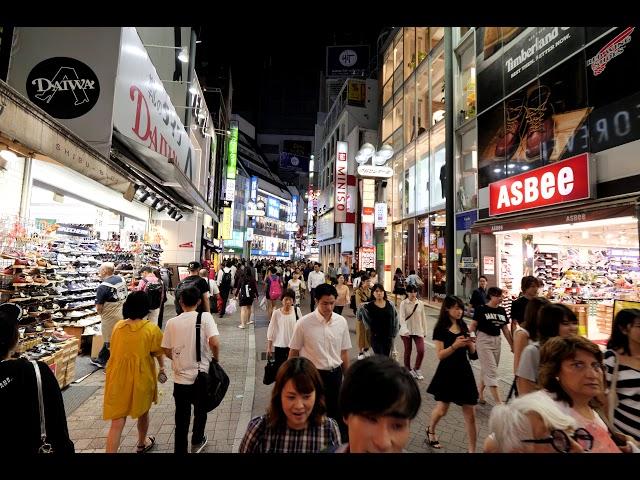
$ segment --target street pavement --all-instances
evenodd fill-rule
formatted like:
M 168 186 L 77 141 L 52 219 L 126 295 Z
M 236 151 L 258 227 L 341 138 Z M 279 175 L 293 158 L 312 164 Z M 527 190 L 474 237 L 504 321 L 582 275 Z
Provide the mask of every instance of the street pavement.
M 221 363 L 230 378 L 230 386 L 225 398 L 219 407 L 209 413 L 205 431 L 208 436 L 208 443 L 203 453 L 222 453 L 237 452 L 249 420 L 255 416 L 265 413 L 270 397 L 272 386 L 265 386 L 262 382 L 265 361 L 267 321 L 266 314 L 254 303 L 255 323 L 244 329 L 239 329 L 239 311 L 222 319 L 214 316 L 220 332 L 221 347 L 220 351 Z M 433 344 L 430 339 L 437 316 L 437 310 L 427 307 L 429 331 L 425 344 L 425 356 L 421 370 L 426 379 L 419 382 L 422 395 L 422 405 L 418 416 L 412 423 L 410 440 L 406 450 L 410 452 L 454 452 L 461 453 L 467 451 L 466 435 L 461 408 L 452 404 L 447 416 L 440 421 L 436 432 L 444 449 L 434 450 L 424 444 L 426 426 L 435 403 L 432 396 L 426 393 L 426 389 L 435 371 L 437 361 Z M 94 394 L 68 417 L 68 428 L 77 453 L 104 453 L 110 422 L 102 419 L 102 413 L 105 375 L 103 370 L 99 370 L 82 381 L 79 385 L 94 385 L 99 387 Z M 173 453 L 175 431 L 172 371 L 167 367 L 168 381 L 164 384 L 159 384 L 159 401 L 150 410 L 149 435 L 156 435 L 156 447 L 150 452 L 161 453 Z M 499 373 L 502 396 L 506 398 L 512 378 L 512 356 L 507 343 L 504 339 Z M 488 433 L 487 426 L 492 400 L 488 390 L 485 396 L 488 403 L 477 407 L 476 411 L 479 436 L 478 451 Z M 136 420 L 128 419 L 123 432 L 120 452 L 134 452 L 137 441 Z M 347 306 L 343 313 L 349 324 L 353 345 L 356 345 L 355 334 L 355 316 Z M 403 351 L 402 341 L 398 338 L 396 344 L 398 359 L 402 363 Z M 173 311 L 172 297 L 165 307 L 165 318 Z M 308 295 L 302 306 L 303 315 L 309 312 Z M 478 361 L 472 362 L 477 381 L 479 377 Z M 351 354 L 351 362 L 356 361 L 357 348 L 353 347 Z M 170 366 L 168 358 L 165 365 Z

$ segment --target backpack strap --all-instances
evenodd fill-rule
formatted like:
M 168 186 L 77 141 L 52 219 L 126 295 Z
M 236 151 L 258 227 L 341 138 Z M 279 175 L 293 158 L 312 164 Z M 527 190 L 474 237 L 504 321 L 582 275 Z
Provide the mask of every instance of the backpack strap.
M 199 364 L 201 360 L 200 341 L 201 329 L 201 324 L 202 312 L 198 312 L 197 316 L 196 325 L 196 359 L 198 364 L 198 368 L 199 368 Z

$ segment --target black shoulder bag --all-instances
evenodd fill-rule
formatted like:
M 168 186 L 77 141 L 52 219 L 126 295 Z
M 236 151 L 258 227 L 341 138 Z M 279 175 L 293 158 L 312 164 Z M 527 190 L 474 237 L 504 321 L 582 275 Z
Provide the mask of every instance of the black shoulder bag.
M 203 372 L 199 370 L 199 365 L 201 360 L 200 341 L 201 322 L 202 312 L 198 312 L 196 324 L 196 358 L 198 365 L 198 373 L 194 384 L 196 391 L 195 399 L 198 404 L 203 406 L 209 412 L 216 408 L 222 401 L 228 389 L 230 381 L 228 376 L 214 356 L 210 362 L 208 372 Z

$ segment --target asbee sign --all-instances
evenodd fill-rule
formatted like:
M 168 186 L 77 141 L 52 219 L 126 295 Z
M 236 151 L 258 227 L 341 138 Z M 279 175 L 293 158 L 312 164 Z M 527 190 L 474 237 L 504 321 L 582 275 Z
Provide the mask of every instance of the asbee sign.
M 490 202 L 488 215 L 492 216 L 585 199 L 591 197 L 591 187 L 589 161 L 588 153 L 585 153 L 577 156 L 490 184 L 489 189 Z
M 346 223 L 347 203 L 348 175 L 347 173 L 348 163 L 347 159 L 348 151 L 348 146 L 347 142 L 337 141 L 336 172 L 335 199 L 335 223 Z
M 31 101 L 55 118 L 62 119 L 70 119 L 79 117 L 89 112 L 97 104 L 100 94 L 100 84 L 97 76 L 91 68 L 82 62 L 73 58 L 65 57 L 54 57 L 45 60 L 35 65 L 28 75 L 26 83 L 26 93 Z

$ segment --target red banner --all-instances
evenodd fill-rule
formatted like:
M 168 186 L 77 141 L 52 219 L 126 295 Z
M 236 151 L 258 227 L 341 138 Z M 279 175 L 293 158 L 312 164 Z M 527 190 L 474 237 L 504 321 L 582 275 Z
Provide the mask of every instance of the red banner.
M 489 184 L 489 194 L 490 198 L 489 215 L 492 216 L 547 206 L 589 198 L 590 194 L 589 160 L 587 152 L 580 155 L 493 183 Z

